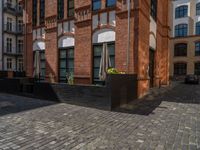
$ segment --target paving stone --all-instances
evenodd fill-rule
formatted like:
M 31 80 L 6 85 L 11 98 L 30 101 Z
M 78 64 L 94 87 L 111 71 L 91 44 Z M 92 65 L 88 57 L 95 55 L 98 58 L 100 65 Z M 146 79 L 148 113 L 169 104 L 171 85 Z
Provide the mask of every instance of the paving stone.
M 51 102 L 42 100 L 23 97 L 0 93 L 0 150 L 7 149 L 32 150 L 30 149 L 39 150 L 66 150 L 70 149 L 93 150 L 103 149 L 114 150 L 147 150 L 163 150 L 161 149 L 169 150 L 176 149 L 187 150 L 200 149 L 200 91 L 200 85 L 187 85 L 180 83 L 174 83 L 169 88 L 154 89 L 150 91 L 151 97 L 146 96 L 141 100 L 136 100 L 125 107 L 116 109 L 112 112 L 101 110 L 77 106 L 68 104 Z

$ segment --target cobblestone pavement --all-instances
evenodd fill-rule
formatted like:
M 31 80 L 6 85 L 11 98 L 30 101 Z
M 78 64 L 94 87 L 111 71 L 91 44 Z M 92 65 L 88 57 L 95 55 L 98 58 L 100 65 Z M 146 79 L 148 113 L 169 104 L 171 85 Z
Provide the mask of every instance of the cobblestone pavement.
M 184 150 L 200 149 L 200 85 L 186 85 L 179 83 L 175 85 L 164 89 L 154 90 L 142 100 L 134 102 L 124 107 L 111 112 L 89 108 L 60 103 L 60 104 L 52 102 L 44 101 L 5 94 L 0 94 L 0 150 L 11 150 L 15 149 L 20 150 L 30 150 L 34 149 L 39 150 L 76 150 L 80 149 L 85 150 L 102 149 L 113 150 L 120 150 L 153 149 L 160 150 L 164 149 L 175 150 L 179 149 Z

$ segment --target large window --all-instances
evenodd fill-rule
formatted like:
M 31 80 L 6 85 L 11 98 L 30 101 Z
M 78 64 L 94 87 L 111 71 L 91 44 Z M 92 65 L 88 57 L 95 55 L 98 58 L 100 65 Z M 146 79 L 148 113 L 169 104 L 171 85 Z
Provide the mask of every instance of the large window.
M 18 71 L 23 71 L 23 59 L 18 59 L 17 70 Z
M 45 51 L 40 51 L 40 80 L 45 80 L 46 68 L 45 54 Z
M 200 56 L 200 42 L 196 42 L 195 45 L 195 56 Z
M 6 41 L 6 51 L 7 53 L 11 53 L 12 51 L 12 38 L 7 38 Z
M 92 0 L 93 4 L 92 2 L 92 9 L 95 11 L 101 9 L 101 0 Z
M 157 18 L 157 0 L 151 0 L 151 15 L 155 21 Z
M 32 21 L 32 25 L 35 26 L 37 25 L 37 0 L 33 0 L 33 6 L 32 4 L 33 8 L 32 11 L 33 9 Z
M 106 5 L 107 7 L 111 7 L 116 5 L 116 0 L 106 0 Z
M 195 69 L 194 67 L 195 73 L 195 75 L 200 75 L 200 62 L 195 63 L 195 67 L 194 65 Z
M 174 49 L 174 56 L 187 56 L 187 44 L 183 43 L 177 43 L 179 44 L 175 44 Z
M 196 15 L 200 15 L 200 4 L 199 2 L 196 6 Z
M 18 40 L 17 47 L 17 53 L 22 53 L 23 51 L 23 40 Z
M 60 49 L 60 53 L 59 62 L 60 60 L 59 67 L 59 78 L 60 82 L 66 82 L 67 80 L 67 76 L 75 74 L 74 73 L 74 48 L 65 48 L 67 49 L 63 48 L 65 49 Z
M 185 63 L 175 63 L 174 66 L 174 75 L 186 75 L 187 73 L 187 64 Z
M 7 70 L 12 70 L 12 58 L 7 58 L 7 65 L 6 63 L 7 67 Z
M 175 26 L 175 37 L 182 37 L 187 36 L 188 32 L 188 25 L 186 24 L 179 24 Z
M 74 15 L 74 0 L 68 0 L 68 17 L 73 17 Z
M 45 20 L 45 0 L 40 0 L 40 24 L 44 24 Z
M 59 20 L 64 18 L 64 0 L 58 0 L 58 9 L 57 7 L 58 11 L 58 18 Z
M 93 83 L 96 84 L 102 84 L 102 81 L 100 81 L 99 76 L 100 64 L 103 47 L 103 44 L 97 44 L 93 46 L 94 53 L 93 60 Z M 111 63 L 111 67 L 115 67 L 115 43 L 108 43 L 107 45 L 109 53 L 109 55 Z
M 196 25 L 196 35 L 200 35 L 200 22 L 197 22 Z
M 13 29 L 12 24 L 13 20 L 12 22 L 12 18 L 8 17 L 7 16 L 7 20 L 6 29 L 8 31 L 12 31 L 10 32 L 14 31 L 11 29 Z
M 186 5 L 178 7 L 177 7 L 175 11 L 175 18 L 181 18 L 189 16 L 188 15 L 188 6 Z

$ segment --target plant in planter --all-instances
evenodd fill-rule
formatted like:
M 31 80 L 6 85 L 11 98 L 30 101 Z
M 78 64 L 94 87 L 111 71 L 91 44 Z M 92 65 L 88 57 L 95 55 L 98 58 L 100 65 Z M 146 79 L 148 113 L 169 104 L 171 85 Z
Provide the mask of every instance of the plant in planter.
M 107 71 L 108 74 L 125 74 L 125 72 L 120 72 L 115 68 L 109 68 Z
M 74 83 L 74 78 L 73 73 L 69 72 L 71 73 L 67 73 L 66 78 L 67 78 L 67 82 L 69 85 L 73 85 Z

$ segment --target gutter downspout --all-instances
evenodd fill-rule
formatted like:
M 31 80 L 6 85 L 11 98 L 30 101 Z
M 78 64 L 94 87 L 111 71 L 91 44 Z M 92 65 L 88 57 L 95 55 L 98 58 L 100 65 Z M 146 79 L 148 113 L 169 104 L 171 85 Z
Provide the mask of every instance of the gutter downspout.
M 127 0 L 128 15 L 128 35 L 127 50 L 127 56 L 126 60 L 127 58 L 126 62 L 127 70 L 127 75 L 129 72 L 129 64 L 130 60 L 129 62 L 130 56 L 130 21 L 131 11 L 130 4 L 130 0 Z

